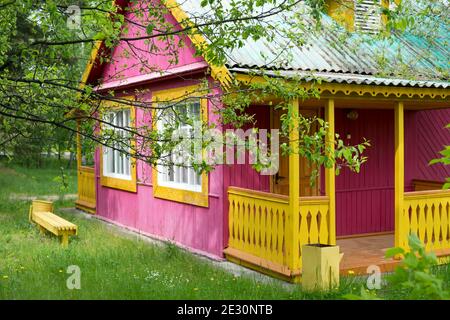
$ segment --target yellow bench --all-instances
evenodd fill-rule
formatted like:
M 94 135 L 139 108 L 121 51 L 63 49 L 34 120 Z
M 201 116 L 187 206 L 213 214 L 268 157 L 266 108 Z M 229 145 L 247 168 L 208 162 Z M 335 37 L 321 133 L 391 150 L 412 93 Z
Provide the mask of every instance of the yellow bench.
M 39 227 L 42 234 L 46 230 L 57 236 L 61 236 L 61 243 L 63 247 L 67 247 L 69 241 L 68 236 L 77 234 L 77 226 L 74 224 L 52 213 L 53 211 L 53 206 L 52 202 L 39 200 L 33 200 L 32 204 L 29 211 L 29 221 L 36 223 Z

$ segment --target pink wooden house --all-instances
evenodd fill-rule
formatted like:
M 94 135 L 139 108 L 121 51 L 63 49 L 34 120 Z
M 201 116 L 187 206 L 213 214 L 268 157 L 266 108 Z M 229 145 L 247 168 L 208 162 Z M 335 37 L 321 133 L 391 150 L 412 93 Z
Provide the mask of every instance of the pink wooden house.
M 159 171 L 140 161 L 134 162 L 101 147 L 96 150 L 94 168 L 83 166 L 79 149 L 79 192 L 78 207 L 96 214 L 99 218 L 157 238 L 173 241 L 181 246 L 217 259 L 225 257 L 235 262 L 288 279 L 295 279 L 301 273 L 301 245 L 309 243 L 339 244 L 345 255 L 342 268 L 365 272 L 364 266 L 375 263 L 389 267 L 390 263 L 382 259 L 384 249 L 395 245 L 406 247 L 408 233 L 417 233 L 427 247 L 443 255 L 450 252 L 450 193 L 439 189 L 450 174 L 450 167 L 428 164 L 450 140 L 450 133 L 444 126 L 450 122 L 449 81 L 435 79 L 411 80 L 377 76 L 377 65 L 372 53 L 378 46 L 361 48 L 356 53 L 342 44 L 336 47 L 331 42 L 332 35 L 311 38 L 305 47 L 292 49 L 293 59 L 290 65 L 283 67 L 268 64 L 260 58 L 260 51 L 277 44 L 250 40 L 242 48 L 229 52 L 229 62 L 219 67 L 210 64 L 203 57 L 195 55 L 195 45 L 202 41 L 201 37 L 186 38 L 186 46 L 177 47 L 179 58 L 175 65 L 165 55 L 147 56 L 161 71 L 147 71 L 140 67 L 140 61 L 123 54 L 128 44 L 122 42 L 111 54 L 112 62 L 101 64 L 96 58 L 98 51 L 106 52 L 102 46 L 96 48 L 82 81 L 95 85 L 98 92 L 114 91 L 117 95 L 135 98 L 136 89 L 145 90 L 144 100 L 153 101 L 182 96 L 206 78 L 211 83 L 220 83 L 215 93 L 225 92 L 230 79 L 238 79 L 242 84 L 262 79 L 248 74 L 255 70 L 263 70 L 276 76 L 305 75 L 304 87 L 309 85 L 307 75 L 312 73 L 323 80 L 319 86 L 321 98 L 292 103 L 302 114 L 323 116 L 330 124 L 330 145 L 336 132 L 350 144 L 359 143 L 363 136 L 372 142 L 367 152 L 368 160 L 358 175 L 345 169 L 336 177 L 332 169 L 322 170 L 315 187 L 309 185 L 310 169 L 298 155 L 285 156 L 281 161 L 279 173 L 274 176 L 261 176 L 248 165 L 224 165 L 201 177 L 188 170 L 176 176 L 174 168 Z M 418 69 L 448 69 L 448 47 L 437 45 L 428 48 L 412 36 L 398 39 L 392 44 L 401 47 L 403 59 L 411 59 L 411 66 Z M 277 128 L 280 115 L 267 101 L 256 103 L 250 110 L 255 114 L 259 128 Z M 138 107 L 111 108 L 117 119 L 117 126 L 150 121 Z M 174 0 L 165 19 L 176 26 L 192 11 L 201 12 L 200 1 L 193 0 L 176 7 Z M 189 112 L 200 113 L 205 121 L 217 122 L 210 100 L 199 99 Z M 135 24 L 129 23 L 129 34 L 142 34 L 146 30 Z M 350 15 L 345 18 L 346 23 L 357 27 L 361 21 Z M 419 60 L 417 51 L 431 54 L 431 59 Z M 136 48 L 145 50 L 148 46 L 143 40 L 133 44 Z M 334 10 L 339 2 L 328 1 Z M 125 9 L 129 1 L 118 1 Z M 136 17 L 127 13 L 127 18 L 131 21 Z M 330 13 L 336 19 L 336 11 Z

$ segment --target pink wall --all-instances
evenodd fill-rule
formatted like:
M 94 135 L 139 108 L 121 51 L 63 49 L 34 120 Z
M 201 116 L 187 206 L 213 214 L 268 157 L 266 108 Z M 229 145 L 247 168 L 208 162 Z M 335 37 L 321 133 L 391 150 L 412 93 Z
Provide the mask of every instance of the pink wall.
M 223 168 L 219 167 L 209 175 L 209 208 L 205 208 L 166 200 L 153 197 L 151 174 L 151 168 L 145 163 L 138 161 L 137 166 L 137 174 L 138 184 L 136 193 L 128 192 L 101 186 L 99 178 L 100 174 L 99 154 L 97 151 L 96 158 L 97 190 L 97 214 L 103 218 L 138 231 L 165 239 L 174 241 L 182 245 L 220 258 L 224 247 L 223 236 Z M 113 51 L 110 63 L 104 65 L 99 74 L 103 84 L 117 80 L 128 79 L 142 75 L 147 75 L 155 71 L 163 71 L 186 65 L 185 71 L 192 64 L 205 61 L 200 57 L 194 57 L 194 50 L 190 41 L 185 39 L 187 46 L 181 47 L 176 45 L 170 48 L 166 48 L 166 44 L 158 40 L 152 40 L 154 45 L 160 48 L 165 48 L 157 54 L 150 54 L 147 44 L 142 40 L 129 43 L 123 42 Z M 191 74 L 188 78 L 176 73 L 170 80 L 154 79 L 152 83 L 148 83 L 137 88 L 145 90 L 143 101 L 152 101 L 151 92 L 182 86 L 193 85 L 205 79 L 201 74 Z M 136 109 L 136 119 L 139 124 L 150 124 L 150 112 L 140 109 Z M 145 35 L 145 29 L 130 23 L 127 37 Z M 173 49 L 178 50 L 178 62 L 170 61 L 174 55 L 168 54 Z M 216 121 L 210 99 L 209 106 L 209 117 L 212 122 Z M 166 22 L 176 24 L 175 20 L 171 15 L 167 15 Z M 135 55 L 128 56 L 126 50 L 137 52 L 138 59 Z M 137 22 L 137 18 L 128 13 L 127 18 Z M 128 87 L 128 95 L 138 87 Z M 219 93 L 216 88 L 214 93 Z M 116 94 L 121 95 L 120 90 Z
M 340 175 L 336 177 L 336 213 L 337 235 L 346 235 L 393 230 L 394 224 L 393 208 L 394 176 L 394 114 L 392 110 L 358 110 L 359 116 L 357 120 L 350 120 L 346 118 L 347 110 L 340 109 L 336 111 L 336 132 L 340 134 L 346 144 L 353 145 L 362 141 L 362 136 L 371 141 L 371 146 L 365 153 L 369 160 L 362 167 L 360 173 L 354 173 L 344 167 Z M 347 140 L 348 134 L 352 136 Z
M 209 174 L 209 208 L 205 208 L 166 200 L 153 197 L 151 170 L 150 165 L 138 160 L 137 167 L 137 173 L 138 185 L 136 193 L 128 192 L 101 186 L 98 178 L 97 185 L 97 214 L 104 218 L 139 231 L 165 239 L 174 241 L 184 246 L 210 254 L 220 258 L 224 247 L 223 238 L 223 167 L 219 167 Z M 147 101 L 151 101 L 151 91 L 191 85 L 199 81 L 194 80 L 186 81 L 176 81 L 171 80 L 145 86 L 145 89 L 150 89 L 150 93 L 146 93 L 142 98 Z M 141 109 L 136 109 L 136 118 L 139 125 L 150 124 L 149 113 Z M 216 121 L 212 106 L 210 101 L 209 106 L 209 121 Z M 97 178 L 100 173 L 99 156 L 97 151 L 96 163 Z
M 185 66 L 194 63 L 204 61 L 202 57 L 194 57 L 195 51 L 191 42 L 188 38 L 183 36 L 184 46 L 178 45 L 180 38 L 174 35 L 174 43 L 155 38 L 149 39 L 147 44 L 144 39 L 133 41 L 122 41 L 114 50 L 112 56 L 112 61 L 104 66 L 103 75 L 104 83 L 110 82 L 116 80 L 162 71 L 181 66 Z M 141 37 L 147 35 L 145 27 L 141 27 L 135 23 L 126 23 L 125 29 L 128 29 L 128 33 L 122 36 L 128 38 Z M 143 17 L 136 17 L 130 12 L 125 14 L 126 19 L 136 22 L 142 25 L 149 24 L 145 22 L 156 18 L 149 17 L 148 11 L 143 8 L 139 11 L 143 13 Z M 172 15 L 168 14 L 165 22 L 177 25 L 176 21 Z M 143 4 L 136 1 L 133 8 L 134 9 L 143 5 Z M 159 1 L 155 0 L 155 5 L 160 5 Z M 177 51 L 177 57 L 173 54 Z M 155 48 L 158 48 L 158 52 Z
M 450 166 L 444 166 L 443 164 L 429 165 L 429 160 L 440 157 L 439 151 L 443 149 L 445 145 L 450 145 L 450 130 L 444 127 L 450 122 L 450 109 L 445 109 L 443 110 L 420 111 L 415 113 L 414 122 L 416 130 L 414 131 L 411 143 L 416 147 L 416 160 L 413 167 L 414 173 L 414 178 L 419 179 L 438 181 L 443 181 L 445 177 L 450 177 Z
M 224 165 L 224 190 L 226 191 L 229 186 L 233 186 L 255 190 L 261 191 L 270 192 L 270 183 L 269 176 L 260 175 L 257 171 L 252 168 L 252 165 L 248 164 L 248 153 L 247 155 L 246 164 Z M 269 106 L 253 106 L 247 109 L 247 113 L 255 116 L 256 123 L 255 127 L 263 129 L 270 129 L 270 113 Z M 245 130 L 252 126 L 248 125 L 242 129 Z
M 340 109 L 336 111 L 336 131 L 345 139 L 348 132 L 352 135 L 350 140 L 344 139 L 350 144 L 357 144 L 363 136 L 371 141 L 371 147 L 367 150 L 368 162 L 364 164 L 359 175 L 346 169 L 336 179 L 336 206 L 337 236 L 344 235 L 389 231 L 394 230 L 394 115 L 392 110 L 358 110 L 359 118 L 355 121 L 347 119 L 345 110 Z M 444 145 L 450 143 L 450 130 L 443 129 L 446 123 L 450 122 L 450 109 L 446 110 L 410 111 L 405 111 L 405 191 L 413 191 L 412 180 L 419 179 L 443 181 L 445 177 L 450 176 L 450 168 L 441 165 L 429 166 L 428 162 L 436 156 L 438 151 L 442 149 Z

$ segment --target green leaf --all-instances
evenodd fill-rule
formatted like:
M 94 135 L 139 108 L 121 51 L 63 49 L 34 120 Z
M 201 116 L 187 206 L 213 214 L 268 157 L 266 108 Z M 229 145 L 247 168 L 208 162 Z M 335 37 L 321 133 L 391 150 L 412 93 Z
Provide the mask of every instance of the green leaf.
M 402 255 L 406 252 L 401 248 L 395 247 L 394 248 L 390 248 L 386 250 L 385 257 L 388 258 L 392 258 L 398 255 Z

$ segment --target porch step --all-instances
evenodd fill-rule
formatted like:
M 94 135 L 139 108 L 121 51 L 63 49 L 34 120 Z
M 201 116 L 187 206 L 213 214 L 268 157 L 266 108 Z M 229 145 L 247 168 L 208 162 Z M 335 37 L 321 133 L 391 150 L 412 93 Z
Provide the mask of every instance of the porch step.
M 75 202 L 75 206 L 76 208 L 89 213 L 94 214 L 96 213 L 96 205 L 89 202 L 77 199 Z
M 227 260 L 232 262 L 249 268 L 275 277 L 280 278 L 286 281 L 295 282 L 295 278 L 298 278 L 300 275 L 300 270 L 296 270 L 293 272 L 286 266 L 268 260 L 233 248 L 229 247 L 223 251 Z

